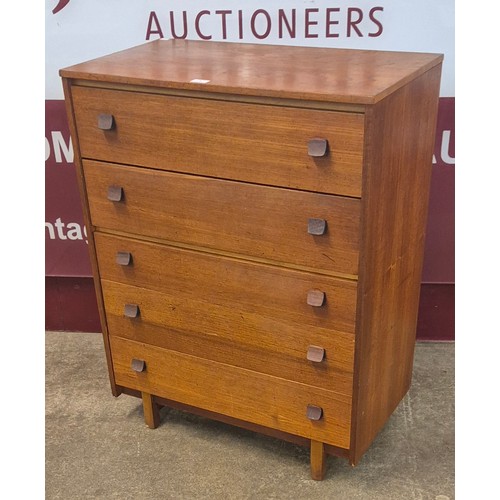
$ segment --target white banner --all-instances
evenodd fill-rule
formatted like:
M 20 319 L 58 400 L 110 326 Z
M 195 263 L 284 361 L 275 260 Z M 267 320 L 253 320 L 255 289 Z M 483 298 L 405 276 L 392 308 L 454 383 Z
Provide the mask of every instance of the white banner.
M 201 40 L 310 46 L 441 53 L 445 54 L 440 96 L 454 96 L 454 0 L 448 0 L 314 0 L 292 1 L 281 0 L 255 1 L 214 0 L 210 2 L 198 0 L 186 1 L 174 0 L 48 0 L 46 6 L 46 99 L 63 99 L 62 87 L 58 72 L 60 68 L 81 62 L 160 38 L 183 38 Z

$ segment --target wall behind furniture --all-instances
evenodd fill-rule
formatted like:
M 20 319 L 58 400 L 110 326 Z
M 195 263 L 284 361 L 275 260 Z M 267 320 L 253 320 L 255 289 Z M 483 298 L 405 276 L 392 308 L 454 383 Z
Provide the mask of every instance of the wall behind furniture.
M 450 340 L 454 338 L 454 195 L 455 117 L 454 62 L 454 1 L 409 0 L 307 1 L 272 0 L 267 2 L 252 0 L 216 0 L 212 2 L 172 0 L 168 2 L 161 0 L 55 0 L 46 2 L 46 212 L 45 216 L 46 260 L 46 328 L 51 330 L 100 331 L 86 238 L 73 161 L 73 150 L 65 113 L 62 88 L 58 72 L 60 68 L 160 38 L 184 38 L 197 40 L 290 45 L 444 53 L 444 59 L 435 147 L 424 266 L 417 336 L 422 340 Z M 247 71 L 259 71 L 258 65 Z

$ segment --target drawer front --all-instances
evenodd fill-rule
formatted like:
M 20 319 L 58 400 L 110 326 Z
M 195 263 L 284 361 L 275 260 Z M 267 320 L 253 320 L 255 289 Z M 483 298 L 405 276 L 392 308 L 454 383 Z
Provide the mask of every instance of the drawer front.
M 280 321 L 301 326 L 326 328 L 347 333 L 354 334 L 355 326 L 357 282 L 250 262 L 184 249 L 96 232 L 94 236 L 96 245 L 100 276 L 104 280 L 118 282 L 170 294 L 181 302 L 188 300 L 194 300 L 275 318 Z M 317 291 L 322 293 L 323 303 L 309 304 Z M 119 259 L 124 253 L 129 257 L 125 263 Z
M 357 197 L 361 196 L 361 181 L 364 117 L 360 114 L 259 105 L 90 88 L 75 86 L 72 90 L 81 155 L 87 158 L 232 179 Z M 313 157 L 308 155 L 308 141 L 313 138 L 322 138 L 328 141 L 328 151 L 325 157 Z M 113 126 L 111 130 L 103 130 L 98 127 L 99 114 L 113 115 Z
M 87 161 L 83 163 L 92 224 L 100 228 L 116 230 L 249 256 L 353 276 L 357 275 L 359 238 L 360 200 L 200 177 L 162 172 L 156 170 Z M 326 231 L 320 235 L 309 234 L 309 219 L 321 219 L 326 221 Z M 107 197 L 112 186 L 111 197 L 121 201 L 111 201 Z
M 116 384 L 243 420 L 347 449 L 350 441 L 351 398 L 318 388 L 196 357 L 111 336 L 110 341 Z M 306 415 L 308 404 L 322 408 L 322 419 L 315 421 L 309 420 Z M 145 371 L 137 372 L 130 367 L 133 359 L 145 361 Z

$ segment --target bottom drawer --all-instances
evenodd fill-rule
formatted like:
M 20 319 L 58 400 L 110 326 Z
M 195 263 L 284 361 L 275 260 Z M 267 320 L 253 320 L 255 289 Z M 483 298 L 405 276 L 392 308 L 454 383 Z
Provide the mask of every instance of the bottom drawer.
M 232 366 L 112 336 L 110 340 L 116 384 L 214 412 L 343 448 L 348 449 L 350 441 L 351 398 L 326 390 Z M 306 415 L 308 404 L 322 408 L 322 417 L 318 420 L 310 420 Z M 131 366 L 133 358 L 145 361 L 145 369 L 141 372 L 134 371 Z

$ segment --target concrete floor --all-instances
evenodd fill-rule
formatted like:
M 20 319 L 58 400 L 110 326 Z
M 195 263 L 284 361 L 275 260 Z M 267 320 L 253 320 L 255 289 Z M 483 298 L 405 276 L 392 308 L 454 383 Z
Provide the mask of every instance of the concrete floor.
M 351 468 L 345 460 L 329 456 L 326 479 L 320 483 L 310 479 L 308 450 L 291 444 L 230 426 L 172 410 L 162 409 L 160 427 L 153 431 L 144 426 L 140 400 L 127 396 L 113 397 L 110 392 L 101 336 L 97 334 L 46 332 L 46 499 L 101 499 L 232 499 L 371 499 L 420 499 L 445 500 L 454 498 L 454 344 L 419 343 L 416 350 L 413 383 L 410 391 L 357 467 Z

